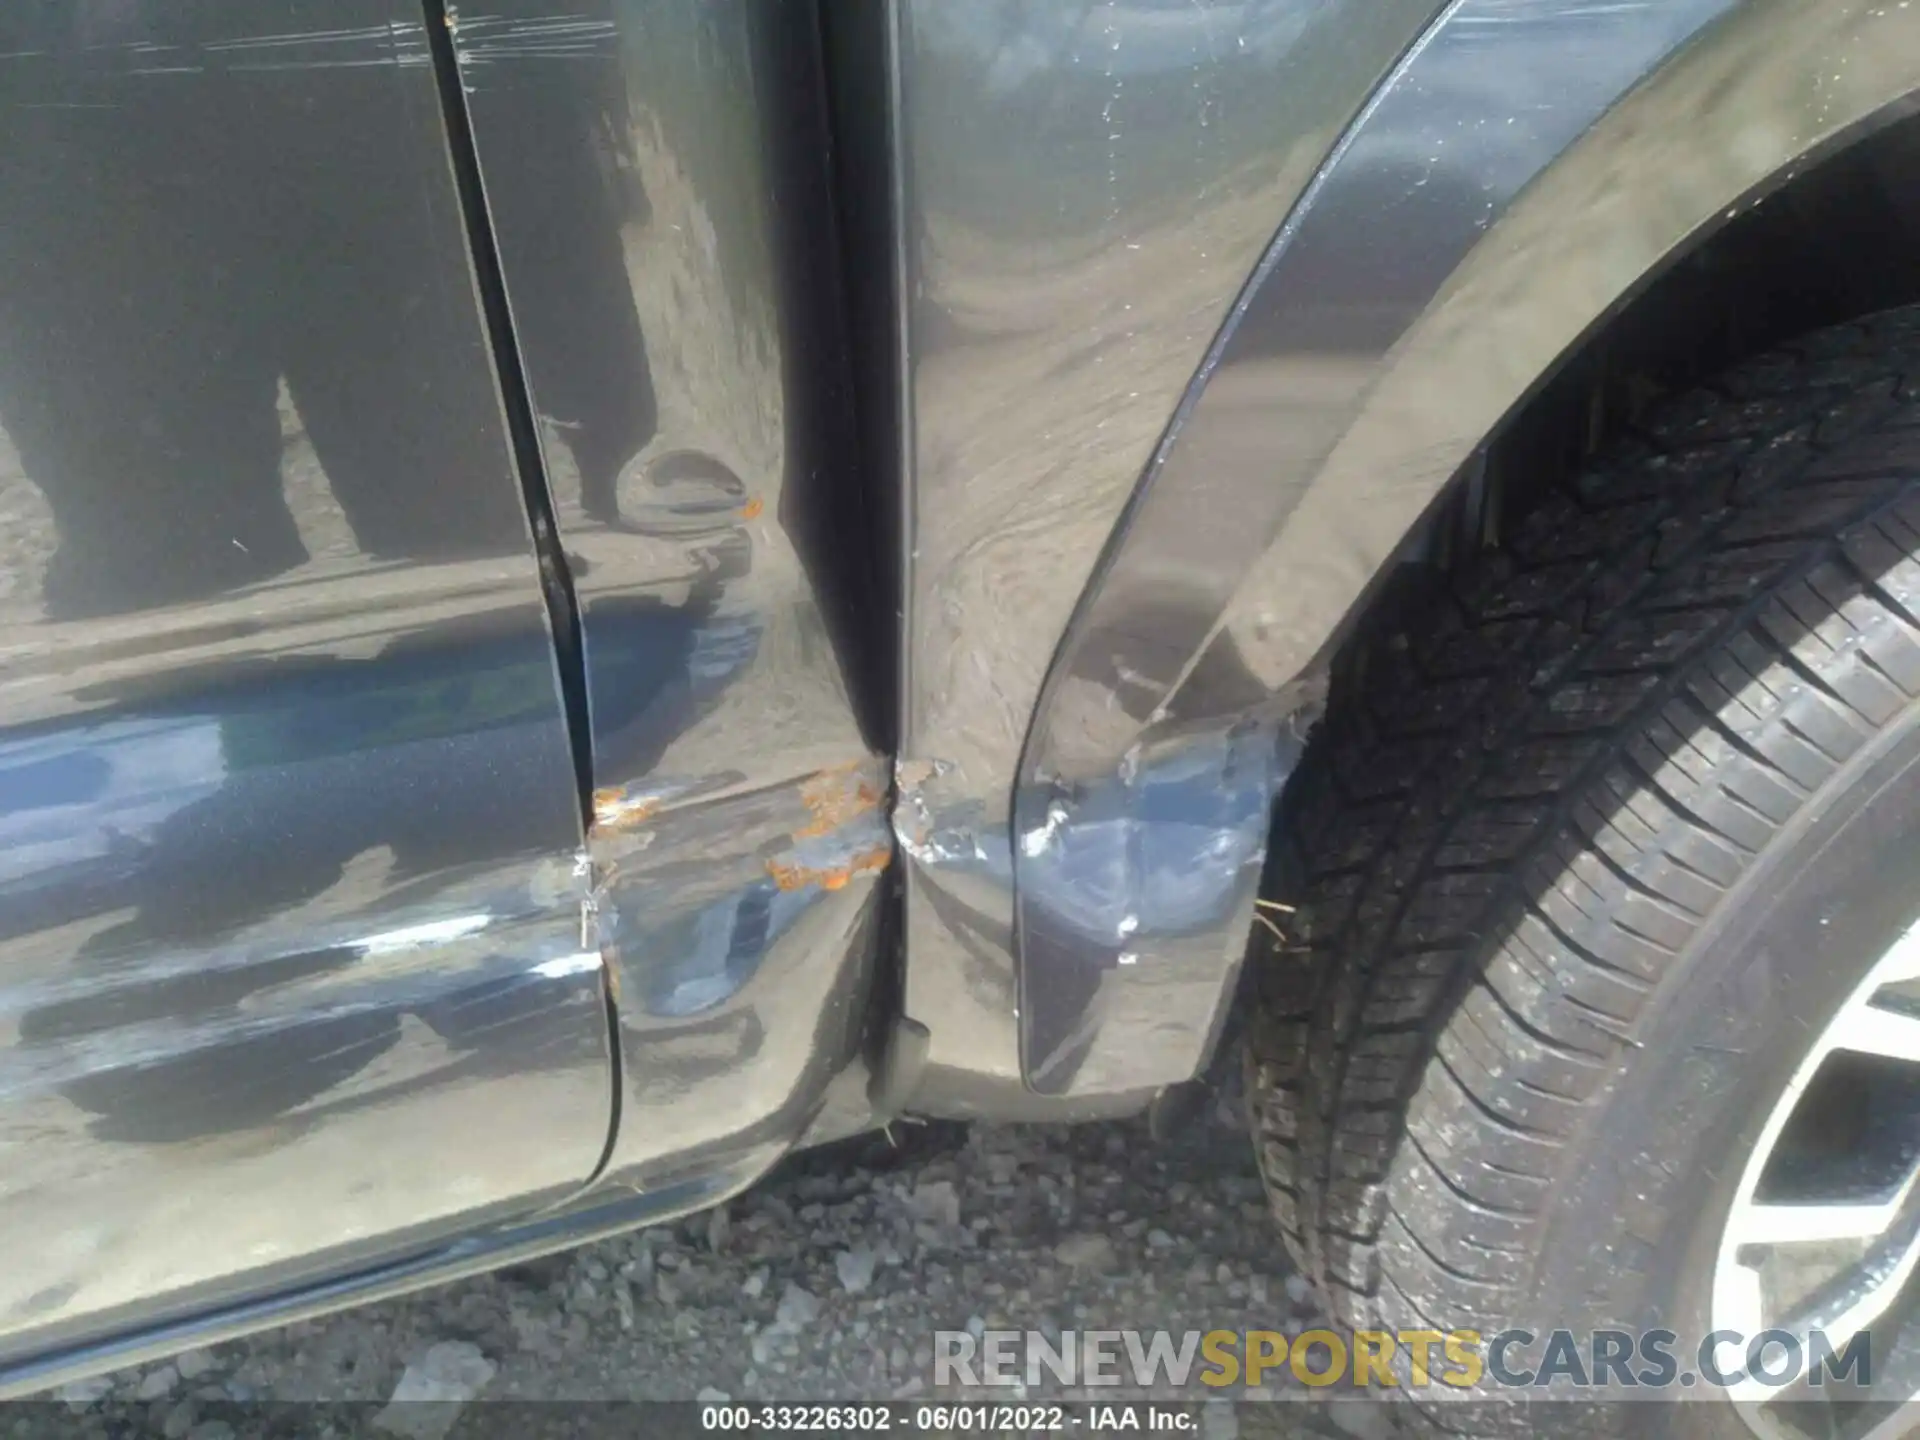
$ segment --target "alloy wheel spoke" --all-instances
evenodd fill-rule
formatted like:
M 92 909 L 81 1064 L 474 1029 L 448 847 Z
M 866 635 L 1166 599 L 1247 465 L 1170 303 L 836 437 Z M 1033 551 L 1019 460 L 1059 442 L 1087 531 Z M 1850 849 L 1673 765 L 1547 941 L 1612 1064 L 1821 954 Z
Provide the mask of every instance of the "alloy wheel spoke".
M 1836 1022 L 1830 1034 L 1831 1048 L 1920 1064 L 1920 1017 L 1868 1003 L 1851 1006 Z
M 1864 1204 L 1751 1204 L 1729 1222 L 1729 1232 L 1738 1246 L 1777 1245 L 1874 1238 L 1886 1232 L 1898 1217 L 1904 1196 L 1886 1203 Z
M 1920 979 L 1920 925 L 1904 934 L 1893 946 L 1875 969 L 1874 980 L 1881 987 Z
M 1853 1337 L 1885 1316 L 1920 1266 L 1920 1228 L 1916 1228 L 1901 1251 L 1865 1283 L 1851 1302 L 1816 1327 L 1825 1331 L 1828 1340 L 1836 1349 L 1843 1348 Z
M 1788 1084 L 1751 1155 L 1724 1230 L 1711 1303 L 1715 1325 L 1752 1337 L 1766 1329 L 1792 1335 L 1811 1362 L 1815 1331 L 1832 1354 L 1842 1354 L 1862 1332 L 1881 1331 L 1920 1273 L 1920 1156 L 1903 1147 L 1907 1110 L 1857 1108 L 1909 1104 L 1914 1082 L 1906 1066 L 1920 1066 L 1920 997 L 1920 925 L 1916 925 L 1884 953 L 1826 1026 Z M 1782 1392 L 1761 1379 L 1736 1383 L 1729 1395 L 1757 1435 L 1783 1435 L 1767 1408 Z M 1880 1148 L 1846 1159 L 1833 1150 L 1833 1105 L 1854 1105 L 1837 1113 L 1842 1130 Z M 1873 1440 L 1889 1440 L 1906 1429 L 1881 1427 Z M 1885 1183 L 1904 1171 L 1904 1178 L 1890 1193 Z
M 1920 1265 L 1920 1223 L 1910 1214 L 1905 1222 L 1906 1238 L 1897 1250 L 1882 1254 L 1875 1262 L 1859 1267 L 1847 1289 L 1818 1306 L 1770 1321 L 1767 1328 L 1783 1331 L 1795 1337 L 1803 1355 L 1811 1355 L 1813 1332 L 1818 1331 L 1833 1352 L 1843 1352 L 1853 1338 L 1883 1318 L 1901 1296 Z M 1729 1396 L 1737 1402 L 1759 1403 L 1778 1397 L 1776 1388 L 1750 1378 L 1732 1388 Z

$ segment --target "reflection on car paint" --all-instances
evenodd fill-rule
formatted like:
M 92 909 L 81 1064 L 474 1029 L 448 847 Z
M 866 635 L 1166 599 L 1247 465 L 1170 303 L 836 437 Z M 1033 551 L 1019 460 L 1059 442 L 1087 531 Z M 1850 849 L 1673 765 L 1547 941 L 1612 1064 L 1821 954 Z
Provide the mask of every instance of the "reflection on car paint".
M 1305 194 L 1260 266 L 1260 278 L 1214 343 L 1173 426 L 1151 462 L 1054 662 L 1033 719 L 1015 802 L 1016 826 L 1026 834 L 1064 806 L 1069 830 L 1097 818 L 1145 753 L 1258 729 L 1273 742 L 1311 717 L 1318 678 L 1301 673 L 1334 632 L 1339 613 L 1314 613 L 1308 588 L 1343 570 L 1350 604 L 1398 541 L 1356 553 L 1354 530 L 1395 512 L 1411 523 L 1419 510 L 1360 503 L 1344 488 L 1297 534 L 1289 565 L 1264 556 L 1407 330 L 1513 197 L 1651 69 L 1734 2 L 1696 0 L 1623 12 L 1554 0 L 1461 0 L 1402 60 Z M 1111 1028 L 1087 996 L 1178 975 L 1229 989 L 1247 940 L 1257 864 L 1243 870 L 1238 903 L 1213 930 L 1208 960 L 1190 946 L 1138 945 L 1124 978 L 1112 940 L 1102 936 L 1046 954 L 1024 943 L 1020 954 L 1022 1059 L 1032 1084 L 1057 1093 L 1099 1086 L 1091 1071 L 1046 1070 L 1059 1034 L 1098 1036 Z M 1047 932 L 1059 907 L 1041 866 L 1015 858 L 1022 939 Z M 1241 586 L 1287 595 L 1270 624 L 1231 608 Z M 1214 837 L 1194 832 L 1185 857 L 1171 836 L 1166 861 L 1176 869 L 1210 864 Z M 1172 1080 L 1206 1053 L 1182 1051 L 1170 1028 L 1160 1079 Z M 1265 806 L 1249 836 L 1264 851 Z M 1130 1044 L 1124 1029 L 1105 1037 L 1116 1050 Z M 1270 771 L 1276 790 L 1290 763 Z
M 1219 1028 L 1233 987 L 1221 984 L 1245 943 L 1274 792 L 1287 767 L 1271 727 L 1247 723 L 1225 733 L 1178 737 L 1131 761 L 1112 781 L 1033 808 L 1041 823 L 1019 836 L 1019 955 L 1028 973 L 1045 976 L 1054 1001 L 1027 1025 L 1027 1066 L 1036 1089 L 1055 1093 L 1074 1084 L 1124 1088 L 1143 1077 L 1173 1084 L 1200 1066 Z
M 862 1122 L 890 826 L 907 860 L 908 1011 L 933 1029 L 923 1108 L 1074 1115 L 1133 1105 L 1204 1058 L 1245 932 L 1270 795 L 1290 766 L 1319 653 L 1364 583 L 1470 448 L 1633 276 L 1810 146 L 1912 90 L 1908 21 L 1858 5 L 1751 0 L 1712 33 L 1719 0 L 1621 8 L 1561 0 L 1462 0 L 1409 51 L 1433 1 L 895 5 L 909 486 L 903 758 L 888 772 L 881 664 L 893 611 L 846 558 L 878 546 L 848 466 L 812 9 L 620 0 L 457 18 L 457 43 L 551 495 L 582 614 L 594 794 L 585 837 L 540 590 L 458 228 L 419 13 L 364 0 L 290 0 L 269 34 L 251 6 L 132 2 L 0 14 L 0 838 L 0 1225 L 35 1237 L 0 1284 L 0 1361 L 289 1287 L 315 1304 L 730 1194 L 799 1140 Z M 1393 82 L 1323 168 L 1337 133 L 1403 51 Z M 1234 296 L 1287 208 L 1297 212 L 1239 301 Z M 1572 246 L 1553 209 L 1608 222 Z
M 1130 1107 L 1194 1059 L 1190 1047 L 1176 1047 L 1121 1093 L 1097 1093 L 1088 1073 L 1068 1103 L 1050 1105 L 1028 1089 L 1016 1013 L 1028 1003 L 1014 957 L 1013 804 L 1031 719 L 1058 645 L 1167 423 L 1264 247 L 1372 87 L 1440 7 L 1440 0 L 1130 0 L 1088 7 L 1033 0 L 987 6 L 901 0 L 897 14 L 900 106 L 896 162 L 902 169 L 901 255 L 909 515 L 901 844 L 906 853 L 906 1012 L 932 1030 L 923 1106 L 951 1113 L 1084 1114 Z M 1132 732 L 1138 706 L 1122 685 L 1103 684 L 1086 724 L 1098 736 Z M 1119 669 L 1155 671 L 1139 636 L 1102 636 Z M 916 851 L 915 830 L 943 837 L 940 852 Z
M 581 966 L 580 823 L 539 583 L 469 274 L 420 10 L 374 0 L 136 4 L 8 7 L 0 24 L 0 550 L 0 1229 L 21 1238 L 0 1285 L 0 1362 L 351 1269 L 566 1198 L 590 1178 L 610 1125 L 611 1067 L 599 962 Z
M 861 506 L 851 466 L 844 347 L 838 320 L 816 21 L 806 7 L 602 0 L 558 10 L 547 0 L 511 0 L 459 19 L 454 44 L 558 522 L 579 600 L 591 728 L 593 919 L 618 1001 L 623 1114 L 603 1185 L 652 1187 L 706 1167 L 769 1162 L 811 1127 L 834 1081 L 859 1069 L 880 877 L 892 854 L 883 809 L 890 781 L 864 723 L 881 699 L 862 690 L 862 657 L 887 640 L 869 601 L 845 587 L 876 540 L 846 522 Z
M 618 977 L 622 1045 L 637 1060 L 626 1069 L 627 1098 L 646 1122 L 623 1136 L 612 1182 L 647 1187 L 747 1153 L 775 1155 L 811 1124 L 833 1079 L 856 1059 L 867 1023 L 862 1001 L 872 974 L 873 882 L 891 857 L 887 827 L 876 798 L 884 794 L 885 766 L 873 760 L 765 789 L 731 789 L 667 809 L 648 821 L 592 833 L 589 843 L 602 884 L 595 901 L 599 936 Z

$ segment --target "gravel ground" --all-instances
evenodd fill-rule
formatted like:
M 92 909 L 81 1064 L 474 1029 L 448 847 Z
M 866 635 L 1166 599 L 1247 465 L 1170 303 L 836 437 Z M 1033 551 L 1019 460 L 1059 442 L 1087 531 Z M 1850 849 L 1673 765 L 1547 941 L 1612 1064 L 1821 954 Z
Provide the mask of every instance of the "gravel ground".
M 1303 1280 L 1290 1273 L 1269 1222 L 1244 1136 L 1225 1104 L 1173 1142 L 1155 1143 L 1140 1123 L 1062 1127 L 908 1126 L 799 1158 L 728 1206 L 518 1267 L 66 1388 L 38 1424 L 16 1419 L 14 1434 L 162 1435 L 181 1440 L 228 1440 L 260 1434 L 453 1436 L 614 1433 L 587 1423 L 608 1408 L 501 1401 L 936 1399 L 931 1338 L 938 1328 L 1305 1328 L 1317 1315 Z M 1376 1407 L 1351 1403 L 1211 1407 L 1203 1431 L 1210 1435 L 1386 1435 Z M 462 1406 L 384 1408 L 396 1395 L 456 1397 Z M 1299 1399 L 1291 1381 L 1266 1396 Z M 620 1433 L 637 1433 L 628 1409 Z

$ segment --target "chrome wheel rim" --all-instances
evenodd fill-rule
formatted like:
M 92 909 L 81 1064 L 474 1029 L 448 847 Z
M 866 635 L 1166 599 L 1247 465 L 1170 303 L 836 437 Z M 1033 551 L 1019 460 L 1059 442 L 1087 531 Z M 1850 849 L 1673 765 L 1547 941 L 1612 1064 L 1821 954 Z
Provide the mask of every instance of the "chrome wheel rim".
M 1885 952 L 1819 1033 L 1771 1111 L 1740 1179 L 1716 1258 L 1711 1307 L 1713 1328 L 1749 1336 L 1784 1330 L 1807 1355 L 1816 1330 L 1836 1352 L 1864 1331 L 1870 1335 L 1910 1305 L 1920 1267 L 1920 924 L 1914 925 Z M 1822 1399 L 1819 1390 L 1786 1391 L 1747 1376 L 1728 1392 L 1750 1429 L 1767 1440 L 1796 1440 L 1809 1432 L 1788 1418 L 1784 1402 Z M 1896 1375 L 1877 1373 L 1883 1356 L 1874 1345 L 1875 1391 L 1884 1398 L 1920 1398 L 1911 1384 L 1889 1391 Z M 1875 1436 L 1911 1433 L 1913 1414 L 1909 1410 L 1860 1431 Z

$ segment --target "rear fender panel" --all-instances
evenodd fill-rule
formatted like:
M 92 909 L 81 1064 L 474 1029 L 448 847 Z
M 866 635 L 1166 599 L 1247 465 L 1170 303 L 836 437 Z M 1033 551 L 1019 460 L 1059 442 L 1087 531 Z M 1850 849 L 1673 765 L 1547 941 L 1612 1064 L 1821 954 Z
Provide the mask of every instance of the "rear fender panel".
M 1209 348 L 1119 519 L 1049 669 L 1022 752 L 1009 844 L 1020 1079 L 1062 1103 L 1187 1079 L 1206 1060 L 1247 939 L 1266 823 L 1265 806 L 1168 810 L 1168 777 L 1219 765 L 1210 794 L 1282 784 L 1333 647 L 1372 583 L 1474 452 L 1571 347 L 1693 240 L 1849 134 L 1903 112 L 1920 81 L 1920 25 L 1905 12 L 1856 3 L 1811 7 L 1774 0 L 1702 0 L 1633 9 L 1541 0 L 1459 0 L 1408 48 L 1297 199 Z M 1075 878 L 1100 833 L 1124 834 L 1125 882 L 1107 864 Z M 1201 904 L 1167 880 L 1204 874 L 1219 888 Z

